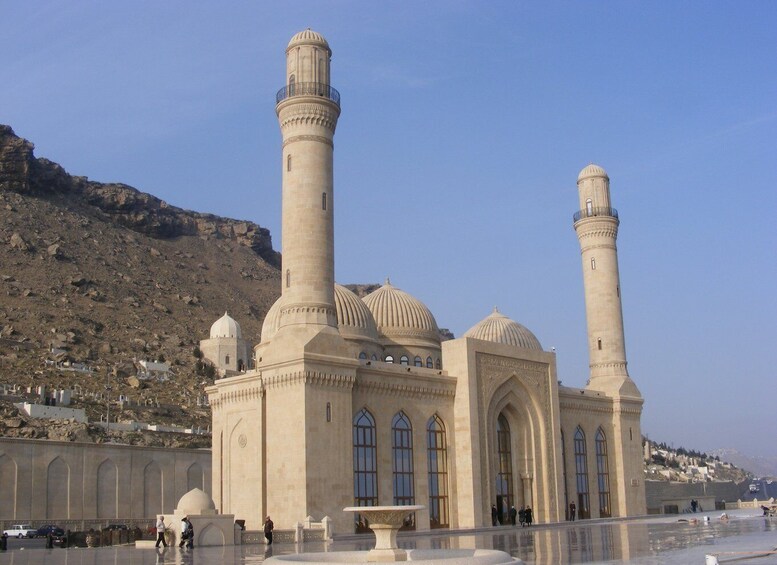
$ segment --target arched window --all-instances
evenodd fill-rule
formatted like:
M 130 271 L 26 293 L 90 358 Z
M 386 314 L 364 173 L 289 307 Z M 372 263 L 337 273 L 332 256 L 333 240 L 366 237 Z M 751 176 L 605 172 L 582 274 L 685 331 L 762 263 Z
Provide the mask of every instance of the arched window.
M 353 456 L 354 478 L 354 500 L 355 506 L 376 506 L 378 501 L 377 463 L 376 446 L 376 430 L 374 418 L 366 409 L 361 409 L 354 419 L 353 424 Z M 361 516 L 355 515 L 357 533 L 361 527 L 366 527 L 366 523 Z
M 590 198 L 586 200 L 586 215 L 589 217 L 593 215 L 593 208 L 592 201 Z
M 422 367 L 423 366 L 423 362 L 421 357 L 420 356 L 416 356 L 414 359 L 414 366 L 418 367 Z
M 324 191 L 322 194 L 322 210 L 326 211 L 327 209 L 327 195 Z
M 590 518 L 589 493 L 587 459 L 586 442 L 585 435 L 582 429 L 578 426 L 575 433 L 574 440 L 577 497 L 578 499 L 577 512 L 581 519 Z
M 426 360 L 426 367 L 428 368 L 432 368 L 434 367 L 434 363 L 432 357 L 430 356 L 428 356 Z
M 391 355 L 386 355 L 385 358 L 385 362 L 388 363 L 394 363 L 394 357 Z
M 427 447 L 429 502 L 430 528 L 448 527 L 449 523 L 448 514 L 448 481 L 447 458 L 447 444 L 444 424 L 436 414 L 429 421 L 427 427 Z
M 225 357 L 225 364 L 228 365 L 230 364 L 230 357 L 231 356 L 227 355 Z
M 286 272 L 286 287 L 289 288 L 290 286 L 290 280 L 291 278 L 290 269 L 287 269 Z
M 496 425 L 499 468 L 496 480 L 496 502 L 498 518 L 500 523 L 504 524 L 509 515 L 509 509 L 514 503 L 512 492 L 512 468 L 511 437 L 509 424 L 503 414 L 499 414 Z
M 393 481 L 393 505 L 415 505 L 412 428 L 411 424 L 405 413 L 401 411 L 394 416 L 392 423 L 392 459 Z M 414 528 L 414 517 L 405 527 Z
M 407 355 L 402 355 L 400 358 L 400 364 L 403 365 L 409 365 L 409 359 Z
M 292 169 L 292 158 L 291 154 L 288 154 L 287 157 L 287 172 L 290 172 Z
M 608 464 L 607 443 L 603 430 L 599 428 L 595 437 L 596 458 L 597 466 L 597 480 L 599 495 L 599 499 L 600 517 L 611 517 L 610 498 L 609 471 Z
M 359 353 L 359 359 L 366 360 L 367 358 L 367 354 L 363 351 Z
M 591 267 L 592 270 L 596 270 L 596 261 L 594 257 L 592 257 L 590 261 Z
M 373 353 L 371 356 L 371 360 L 376 361 L 377 361 L 378 358 L 377 358 L 376 354 Z
M 442 367 L 441 359 L 439 358 L 437 358 L 436 363 L 436 369 L 440 370 Z
M 564 490 L 565 512 L 567 521 L 569 518 L 569 509 L 568 486 L 566 459 L 565 436 L 563 430 L 561 430 L 562 465 L 563 485 Z

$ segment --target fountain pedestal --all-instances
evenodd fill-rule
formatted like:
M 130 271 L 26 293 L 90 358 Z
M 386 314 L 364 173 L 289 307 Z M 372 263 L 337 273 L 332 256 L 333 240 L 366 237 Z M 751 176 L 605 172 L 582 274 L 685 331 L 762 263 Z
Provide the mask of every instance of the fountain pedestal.
M 398 531 L 404 524 L 405 519 L 410 513 L 426 508 L 421 505 L 411 505 L 407 506 L 384 506 L 362 507 L 349 507 L 342 509 L 346 512 L 358 513 L 366 518 L 376 537 L 376 547 L 367 553 L 367 562 L 395 562 L 407 560 L 407 552 L 403 549 L 398 548 L 396 540 Z

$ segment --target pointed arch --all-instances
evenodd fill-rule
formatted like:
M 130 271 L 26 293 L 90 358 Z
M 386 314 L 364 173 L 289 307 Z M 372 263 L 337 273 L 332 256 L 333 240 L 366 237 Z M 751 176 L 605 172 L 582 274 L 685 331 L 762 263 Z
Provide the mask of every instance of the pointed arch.
M 69 501 L 70 479 L 70 470 L 68 465 L 61 457 L 57 456 L 49 463 L 47 468 L 46 485 L 46 519 L 65 519 L 69 518 Z
M 15 506 L 17 487 L 17 474 L 18 470 L 17 465 L 14 459 L 8 455 L 2 454 L 0 457 L 0 485 L 3 485 L 4 498 L 4 502 L 0 507 L 0 519 L 6 519 L 11 520 L 15 518 Z
M 587 456 L 586 437 L 584 432 L 579 425 L 576 429 L 574 437 L 574 450 L 575 460 L 576 478 L 577 500 L 578 498 L 577 510 L 578 514 L 581 519 L 590 518 L 589 480 L 588 475 Z
M 600 517 L 611 517 L 611 511 L 608 455 L 606 435 L 600 426 L 595 437 L 595 446 L 597 470 L 597 481 L 600 513 Z
M 118 506 L 117 502 L 118 492 L 118 470 L 116 464 L 110 459 L 106 459 L 99 465 L 97 473 L 97 515 L 98 519 L 118 518 Z
M 353 458 L 354 480 L 354 506 L 378 506 L 377 448 L 375 418 L 366 408 L 362 408 L 353 419 Z M 359 514 L 354 515 L 356 533 L 364 532 L 368 526 Z
M 439 415 L 435 414 L 429 420 L 427 424 L 427 452 L 428 474 L 430 528 L 440 528 L 449 526 L 448 504 L 448 477 L 447 442 L 445 425 Z
M 392 460 L 393 482 L 393 505 L 415 505 L 414 486 L 413 443 L 412 425 L 410 420 L 403 411 L 399 411 L 392 419 Z
M 153 460 L 146 465 L 143 472 L 144 496 L 144 511 L 143 516 L 147 518 L 153 517 L 163 512 L 162 502 L 163 498 L 163 489 L 162 472 L 160 466 Z
M 217 527 L 211 523 L 203 528 L 201 532 L 194 532 L 197 539 L 194 544 L 197 546 L 224 546 L 225 542 L 224 533 Z
M 199 489 L 204 491 L 204 472 L 202 466 L 198 463 L 194 461 L 187 470 L 187 492 L 195 488 Z

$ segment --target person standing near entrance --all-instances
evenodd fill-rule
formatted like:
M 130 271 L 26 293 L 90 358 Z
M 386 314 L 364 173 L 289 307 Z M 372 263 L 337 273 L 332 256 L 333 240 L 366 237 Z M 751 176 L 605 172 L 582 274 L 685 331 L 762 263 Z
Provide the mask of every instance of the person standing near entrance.
M 525 512 L 525 519 L 527 526 L 531 526 L 533 519 L 533 512 L 531 508 L 527 506 Z
M 265 520 L 264 527 L 264 535 L 267 541 L 267 545 L 271 545 L 273 541 L 273 535 L 274 525 L 270 517 L 271 516 L 267 516 Z
M 164 516 L 160 515 L 156 525 L 157 538 L 155 546 L 157 549 L 160 545 L 161 542 L 165 548 L 168 546 L 164 537 L 166 526 L 164 522 Z
M 495 505 L 492 505 L 491 510 L 492 526 L 496 526 L 497 525 L 498 517 L 498 513 L 497 509 Z
M 509 515 L 511 523 L 514 527 L 516 524 L 517 511 L 514 506 L 514 505 L 512 505 L 509 512 Z
M 575 521 L 576 511 L 576 506 L 574 502 L 571 502 L 569 506 L 569 517 L 570 521 Z

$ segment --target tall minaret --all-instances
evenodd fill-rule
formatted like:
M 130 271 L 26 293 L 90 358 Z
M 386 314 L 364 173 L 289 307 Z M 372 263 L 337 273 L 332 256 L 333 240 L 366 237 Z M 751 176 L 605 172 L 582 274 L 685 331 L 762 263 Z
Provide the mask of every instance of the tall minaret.
M 286 85 L 278 92 L 276 110 L 282 134 L 282 299 L 279 328 L 294 326 L 315 332 L 327 326 L 337 328 L 334 292 L 333 163 L 333 137 L 340 112 L 339 93 L 330 86 L 330 68 L 331 50 L 325 38 L 318 33 L 308 29 L 293 36 L 286 50 Z
M 590 374 L 588 388 L 622 396 L 641 397 L 638 389 L 628 374 L 626 357 L 616 241 L 619 223 L 617 211 L 611 206 L 608 175 L 604 169 L 591 163 L 581 171 L 577 180 L 580 205 L 579 211 L 574 215 L 574 226 L 581 248 L 589 346 Z

